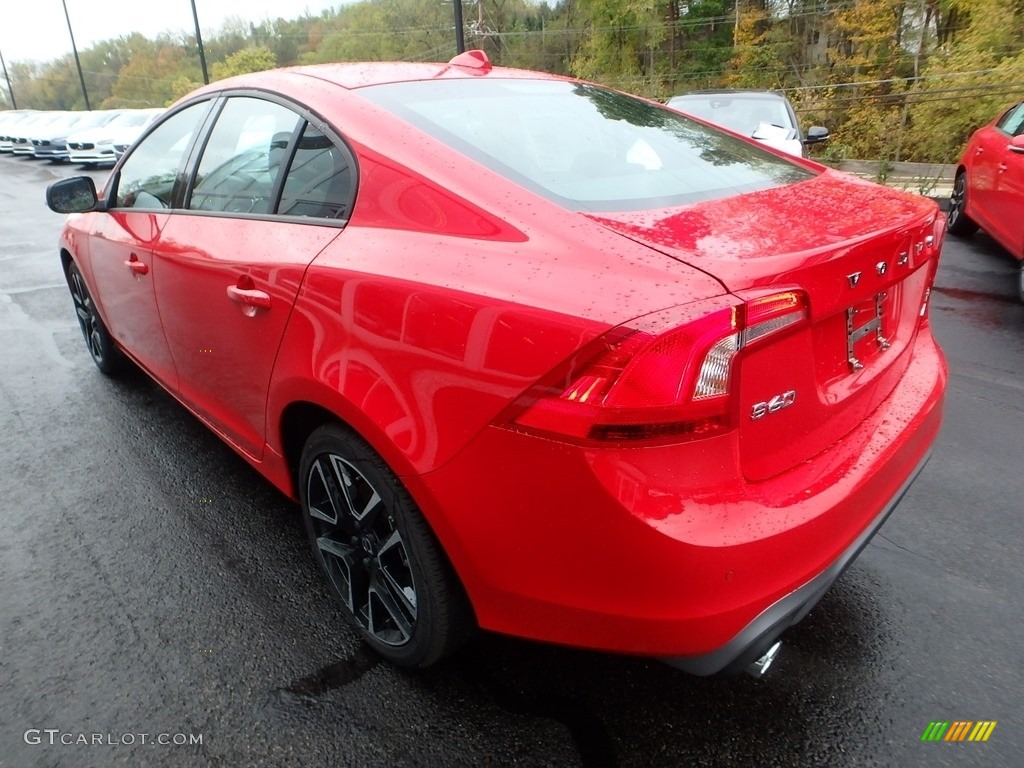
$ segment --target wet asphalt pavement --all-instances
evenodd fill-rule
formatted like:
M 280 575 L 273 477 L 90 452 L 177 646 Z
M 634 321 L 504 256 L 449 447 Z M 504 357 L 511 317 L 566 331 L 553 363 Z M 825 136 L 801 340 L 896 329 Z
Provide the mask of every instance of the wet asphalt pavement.
M 1015 300 L 1016 263 L 982 234 L 967 242 L 948 239 L 933 302 L 933 324 L 952 368 L 944 429 L 930 463 L 879 535 L 804 622 L 786 633 L 781 654 L 765 679 L 696 679 L 652 661 L 581 652 L 482 634 L 459 656 L 425 673 L 398 672 L 366 651 L 331 599 L 309 552 L 298 510 L 158 387 L 139 374 L 114 382 L 95 371 L 74 319 L 55 248 L 62 217 L 45 210 L 44 185 L 79 171 L 0 155 L 0 736 L 0 768 L 106 766 L 1012 766 L 1024 751 L 1024 515 L 1024 307 Z M 987 743 L 920 743 L 922 732 L 932 720 L 998 721 Z

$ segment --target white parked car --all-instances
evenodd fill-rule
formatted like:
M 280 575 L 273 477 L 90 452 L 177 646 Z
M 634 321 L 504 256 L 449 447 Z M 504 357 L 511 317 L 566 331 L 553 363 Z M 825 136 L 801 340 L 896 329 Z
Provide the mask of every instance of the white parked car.
M 826 141 L 830 135 L 828 129 L 821 126 L 811 126 L 805 136 L 802 132 L 794 110 L 788 99 L 780 93 L 771 91 L 731 90 L 703 90 L 673 97 L 666 102 L 669 107 L 759 141 L 771 147 L 796 156 L 803 156 L 805 146 Z
M 68 137 L 69 160 L 87 165 L 104 164 L 113 164 L 119 155 L 115 153 L 115 146 L 128 145 L 134 142 L 154 119 L 166 110 L 162 108 L 125 110 L 113 120 L 101 127 L 74 133 Z
M 67 145 L 67 139 L 70 133 L 100 127 L 109 123 L 119 115 L 122 110 L 93 110 L 91 111 L 70 112 L 65 120 L 55 122 L 32 133 L 33 154 L 36 159 L 48 159 L 53 163 L 66 162 L 69 158 L 69 151 Z
M 23 122 L 37 117 L 39 112 L 32 110 L 5 110 L 0 113 L 0 152 L 5 152 L 10 153 L 12 150 L 10 139 L 11 134 L 15 131 L 17 126 Z
M 31 140 L 32 133 L 49 125 L 62 118 L 67 113 L 58 111 L 47 111 L 38 113 L 19 121 L 10 128 L 6 136 L 0 145 L 0 152 L 4 152 L 23 155 L 33 155 Z

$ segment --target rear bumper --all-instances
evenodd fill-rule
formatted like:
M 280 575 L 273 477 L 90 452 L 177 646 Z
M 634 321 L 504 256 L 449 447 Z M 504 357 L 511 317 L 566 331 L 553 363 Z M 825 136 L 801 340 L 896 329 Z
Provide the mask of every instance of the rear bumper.
M 923 330 L 914 342 L 909 367 L 892 393 L 853 433 L 820 454 L 768 480 L 751 482 L 740 472 L 738 439 L 733 434 L 677 445 L 630 448 L 586 449 L 496 427 L 487 428 L 447 465 L 425 476 L 403 478 L 431 523 L 464 584 L 482 627 L 511 635 L 586 648 L 661 658 L 696 674 L 710 674 L 759 656 L 774 637 L 804 616 L 879 529 L 922 467 L 941 426 L 947 366 L 929 331 Z
M 822 598 L 832 585 L 867 545 L 895 509 L 930 457 L 930 451 L 895 496 L 870 525 L 831 566 L 796 590 L 768 607 L 725 645 L 710 653 L 698 656 L 660 659 L 668 664 L 691 674 L 704 676 L 722 672 L 739 672 L 765 653 L 785 630 L 802 620 Z

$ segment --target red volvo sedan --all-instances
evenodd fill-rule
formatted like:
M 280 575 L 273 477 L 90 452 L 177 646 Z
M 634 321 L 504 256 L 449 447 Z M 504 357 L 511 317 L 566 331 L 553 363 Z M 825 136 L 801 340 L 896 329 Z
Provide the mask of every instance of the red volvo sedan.
M 1024 303 L 1024 228 L 1020 225 L 1024 212 L 1024 102 L 1015 105 L 972 135 L 958 163 L 949 207 L 948 228 L 953 235 L 968 237 L 981 227 L 1019 262 L 1017 290 L 1020 300 Z
M 141 367 L 281 490 L 301 503 L 315 557 L 367 643 L 395 664 L 424 667 L 456 649 L 475 627 L 555 643 L 660 658 L 697 675 L 769 664 L 782 631 L 806 614 L 886 519 L 923 465 L 940 427 L 946 367 L 929 327 L 928 301 L 945 227 L 934 203 L 780 154 L 653 103 L 581 81 L 493 67 L 478 51 L 442 64 L 353 64 L 295 68 L 241 76 L 202 88 L 173 106 L 124 156 L 99 194 L 85 176 L 55 183 L 47 192 L 50 208 L 70 216 L 60 242 L 60 256 L 90 354 L 102 372 L 113 374 L 128 360 Z

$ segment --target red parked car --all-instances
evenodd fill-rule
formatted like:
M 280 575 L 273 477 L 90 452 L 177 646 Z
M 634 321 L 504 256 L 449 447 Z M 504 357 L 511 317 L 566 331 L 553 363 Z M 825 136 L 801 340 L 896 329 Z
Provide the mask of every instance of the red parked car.
M 951 197 L 948 218 L 948 231 L 959 236 L 970 236 L 980 227 L 1005 248 L 1020 262 L 1018 289 L 1020 299 L 1024 302 L 1024 228 L 1020 225 L 1024 214 L 1024 103 L 1018 103 L 971 136 L 958 165 Z
M 57 182 L 47 192 L 51 209 L 70 213 L 59 253 L 89 350 L 100 370 L 112 374 L 128 359 L 139 365 L 283 492 L 300 501 L 316 558 L 367 643 L 397 665 L 426 666 L 458 647 L 475 627 L 571 646 L 659 657 L 698 675 L 770 663 L 782 631 L 805 615 L 883 523 L 924 463 L 940 426 L 947 368 L 929 328 L 928 301 L 946 223 L 933 202 L 776 154 L 653 103 L 581 81 L 493 67 L 472 51 L 444 64 L 353 64 L 304 67 L 246 75 L 204 87 L 172 107 L 119 162 L 101 194 L 86 177 Z

